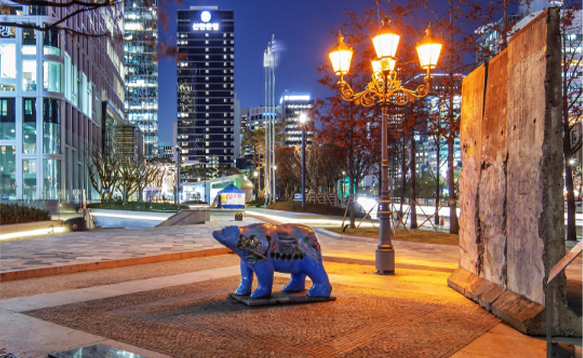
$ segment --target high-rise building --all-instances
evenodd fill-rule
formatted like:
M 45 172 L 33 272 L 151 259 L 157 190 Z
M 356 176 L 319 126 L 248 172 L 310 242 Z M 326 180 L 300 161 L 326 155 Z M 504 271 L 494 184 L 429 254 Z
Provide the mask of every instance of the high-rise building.
M 253 131 L 259 128 L 263 128 L 264 126 L 264 113 L 265 111 L 263 106 L 260 106 L 256 107 L 250 108 L 249 113 L 249 128 L 252 132 Z
M 235 53 L 234 10 L 219 10 L 217 6 L 192 6 L 187 10 L 177 10 L 177 42 L 179 62 L 177 66 L 177 79 L 178 83 L 177 96 L 178 131 L 177 136 L 178 144 L 181 148 L 181 161 L 198 161 L 201 165 L 214 166 L 222 163 L 232 167 L 235 159 L 234 146 L 235 139 L 234 96 L 234 59 Z
M 283 130 L 285 145 L 291 147 L 297 147 L 302 145 L 302 129 L 299 120 L 301 114 L 307 112 L 313 107 L 314 103 L 309 93 L 300 93 L 290 92 L 286 90 L 280 100 L 278 110 L 281 120 L 284 124 Z M 314 134 L 312 130 L 306 130 L 306 145 L 311 145 L 313 134 Z
M 95 199 L 99 197 L 89 184 L 90 150 L 101 147 L 104 123 L 107 115 L 104 111 L 104 102 L 116 112 L 123 114 L 124 92 L 123 69 L 123 46 L 120 42 L 112 41 L 110 36 L 96 36 L 72 35 L 65 31 L 54 30 L 40 31 L 23 28 L 20 24 L 32 24 L 41 27 L 63 20 L 58 26 L 92 34 L 101 34 L 105 28 L 114 37 L 122 36 L 123 15 L 121 7 L 112 6 L 81 12 L 74 16 L 69 16 L 71 9 L 67 7 L 31 6 L 8 2 L 2 5 L 0 15 L 0 56 L 0 200 L 57 200 L 80 202 L 85 191 L 88 199 Z
M 131 124 L 137 125 L 144 134 L 145 146 L 145 158 L 150 159 L 158 155 L 158 119 L 157 115 L 158 105 L 158 72 L 157 49 L 158 44 L 157 23 L 157 0 L 125 0 L 124 47 L 125 82 L 126 86 L 125 109 L 126 120 Z

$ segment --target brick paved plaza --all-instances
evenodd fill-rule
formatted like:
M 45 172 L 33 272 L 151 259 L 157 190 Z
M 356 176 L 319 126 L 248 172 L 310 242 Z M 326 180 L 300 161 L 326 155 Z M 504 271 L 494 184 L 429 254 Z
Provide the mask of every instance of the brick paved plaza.
M 0 292 L 1 328 L 0 349 L 21 358 L 44 358 L 49 353 L 98 344 L 103 344 L 151 358 L 174 357 L 464 357 L 545 357 L 545 340 L 524 336 L 447 286 L 447 278 L 457 265 L 458 247 L 397 242 L 397 271 L 395 276 L 375 276 L 374 258 L 375 240 L 339 238 L 319 234 L 327 268 L 337 301 L 284 306 L 248 307 L 227 297 L 237 288 L 239 277 L 238 257 L 232 254 L 169 261 L 3 282 Z M 230 223 L 231 216 L 212 216 L 209 225 L 163 229 L 99 231 L 48 236 L 44 238 L 46 247 L 32 252 L 32 256 L 41 256 L 49 250 L 68 252 L 72 259 L 66 263 L 49 262 L 29 264 L 37 269 L 43 264 L 48 268 L 61 264 L 65 267 L 89 260 L 122 262 L 136 258 L 123 250 L 106 249 L 108 242 L 117 243 L 126 238 L 132 247 L 154 257 L 165 255 L 164 247 L 179 252 L 179 245 L 189 244 L 188 252 L 203 252 L 216 248 L 207 235 L 215 228 Z M 27 259 L 26 252 L 39 238 L 0 242 L 3 274 L 23 266 L 15 261 L 4 262 L 5 255 Z M 581 258 L 567 274 L 580 284 Z M 288 275 L 277 274 L 274 291 L 288 281 Z M 246 215 L 246 223 L 259 221 Z M 102 244 L 90 249 L 89 241 Z M 75 243 L 84 238 L 86 242 L 74 248 Z M 302 219 L 290 215 L 290 220 Z

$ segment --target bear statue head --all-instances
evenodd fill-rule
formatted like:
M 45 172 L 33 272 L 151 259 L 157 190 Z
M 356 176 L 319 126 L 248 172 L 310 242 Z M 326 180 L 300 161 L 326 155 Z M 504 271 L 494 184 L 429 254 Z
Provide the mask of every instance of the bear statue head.
M 225 246 L 231 249 L 235 248 L 239 241 L 240 232 L 238 226 L 227 226 L 220 230 L 213 231 L 212 235 L 214 239 L 215 239 Z

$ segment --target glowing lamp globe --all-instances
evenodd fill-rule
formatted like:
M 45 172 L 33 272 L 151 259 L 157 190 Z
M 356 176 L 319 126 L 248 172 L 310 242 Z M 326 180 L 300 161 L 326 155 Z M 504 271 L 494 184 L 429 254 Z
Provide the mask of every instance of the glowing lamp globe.
M 307 115 L 303 112 L 302 112 L 299 117 L 299 122 L 303 124 L 305 124 L 307 121 Z
M 394 58 L 396 54 L 397 49 L 400 37 L 394 30 L 390 25 L 389 19 L 386 16 L 380 29 L 372 40 L 376 53 L 378 58 Z
M 353 55 L 353 51 L 352 47 L 348 47 L 344 42 L 344 38 L 340 32 L 338 32 L 338 44 L 333 47 L 329 53 L 329 57 L 333 68 L 334 73 L 337 75 L 344 75 L 349 72 L 351 60 Z
M 434 69 L 437 65 L 437 64 L 442 46 L 432 34 L 431 31 L 431 24 L 426 31 L 426 36 L 416 47 L 421 67 L 424 69 L 429 70 Z

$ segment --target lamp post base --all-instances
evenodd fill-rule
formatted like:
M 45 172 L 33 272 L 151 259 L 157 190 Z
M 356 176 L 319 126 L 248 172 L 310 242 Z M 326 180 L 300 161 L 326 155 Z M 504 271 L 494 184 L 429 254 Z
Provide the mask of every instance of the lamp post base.
M 390 247 L 377 247 L 375 254 L 375 259 L 377 272 L 375 273 L 378 275 L 395 275 L 395 251 L 393 247 Z

